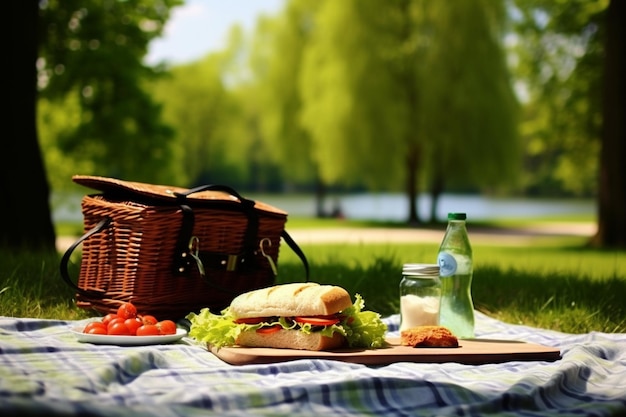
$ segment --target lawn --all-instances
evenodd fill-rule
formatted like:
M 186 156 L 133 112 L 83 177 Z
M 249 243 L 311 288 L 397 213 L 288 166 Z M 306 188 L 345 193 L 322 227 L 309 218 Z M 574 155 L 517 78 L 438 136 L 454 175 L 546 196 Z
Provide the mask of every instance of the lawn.
M 572 333 L 586 333 L 592 331 L 626 333 L 626 253 L 622 251 L 597 250 L 586 248 L 584 238 L 574 237 L 539 238 L 524 246 L 508 246 L 478 243 L 473 244 L 475 265 L 472 292 L 476 309 L 488 315 L 509 323 L 522 324 Z M 380 312 L 383 316 L 396 313 L 399 309 L 398 285 L 401 278 L 402 264 L 406 262 L 432 262 L 436 257 L 438 242 L 415 243 L 328 244 L 301 244 L 311 266 L 311 281 L 344 286 L 351 294 L 360 293 L 366 301 L 366 308 Z M 94 316 L 95 312 L 78 309 L 74 304 L 73 291 L 62 280 L 58 272 L 59 255 L 42 255 L 33 253 L 7 254 L 0 253 L 0 316 L 76 319 Z M 304 279 L 304 270 L 298 258 L 285 244 L 280 253 L 277 283 Z M 288 229 L 337 227 L 338 223 L 332 220 L 290 220 Z M 62 225 L 57 229 L 64 233 L 77 229 L 75 225 Z M 352 222 L 349 227 L 371 227 L 373 224 Z M 480 227 L 502 227 L 502 224 L 491 224 Z M 401 227 L 398 225 L 384 225 L 388 227 Z

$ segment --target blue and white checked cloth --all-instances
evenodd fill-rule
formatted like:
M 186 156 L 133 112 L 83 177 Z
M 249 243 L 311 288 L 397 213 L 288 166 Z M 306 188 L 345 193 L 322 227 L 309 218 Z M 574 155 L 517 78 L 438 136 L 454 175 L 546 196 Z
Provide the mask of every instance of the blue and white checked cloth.
M 226 364 L 203 348 L 181 342 L 169 345 L 128 347 L 94 345 L 78 342 L 68 329 L 84 323 L 63 321 L 0 317 L 0 415 L 93 416 L 323 416 L 493 416 L 626 416 L 626 334 L 593 333 L 574 335 L 503 323 L 477 313 L 477 337 L 522 340 L 561 348 L 562 359 L 555 362 L 530 361 L 483 365 L 400 363 L 376 367 L 326 360 L 298 360 L 279 364 L 234 366 Z M 385 318 L 390 328 L 390 335 L 397 335 L 398 315 Z

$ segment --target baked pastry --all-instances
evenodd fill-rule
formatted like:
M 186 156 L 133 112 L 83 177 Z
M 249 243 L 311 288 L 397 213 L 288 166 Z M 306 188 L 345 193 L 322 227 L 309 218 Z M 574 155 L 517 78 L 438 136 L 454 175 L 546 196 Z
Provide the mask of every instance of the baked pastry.
M 418 326 L 405 330 L 401 331 L 401 345 L 405 346 L 420 347 L 458 347 L 459 345 L 457 337 L 452 334 L 446 327 L 440 326 Z

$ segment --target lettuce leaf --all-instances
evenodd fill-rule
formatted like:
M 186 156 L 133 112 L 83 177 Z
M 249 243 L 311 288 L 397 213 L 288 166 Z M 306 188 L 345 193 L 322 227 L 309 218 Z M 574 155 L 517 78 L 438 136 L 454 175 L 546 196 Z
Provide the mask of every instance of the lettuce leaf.
M 360 294 L 356 294 L 354 305 L 341 312 L 348 317 L 342 323 L 346 330 L 345 334 L 349 347 L 374 348 L 379 348 L 384 347 L 386 343 L 384 337 L 387 331 L 387 326 L 381 321 L 380 314 L 372 311 L 363 311 L 365 304 Z
M 191 322 L 189 335 L 198 341 L 210 344 L 218 348 L 225 346 L 234 346 L 239 333 L 247 329 L 258 329 L 261 325 L 254 325 L 238 324 L 234 323 L 234 318 L 228 308 L 224 309 L 220 315 L 211 313 L 208 308 L 201 309 L 199 314 L 191 313 L 185 317 Z
M 264 326 L 273 326 L 279 324 L 285 329 L 297 329 L 306 333 L 319 332 L 325 336 L 331 337 L 336 332 L 345 336 L 349 347 L 362 348 L 379 348 L 384 346 L 387 327 L 381 320 L 379 314 L 371 311 L 363 311 L 364 301 L 360 295 L 356 293 L 356 299 L 353 305 L 340 313 L 344 317 L 340 323 L 321 328 L 310 324 L 297 324 L 282 317 L 270 322 L 265 322 L 257 324 L 238 324 L 234 322 L 235 318 L 227 307 L 219 314 L 212 314 L 208 308 L 203 309 L 197 314 L 192 312 L 186 317 L 191 323 L 189 336 L 200 342 L 207 343 L 217 348 L 234 345 L 237 338 L 242 331 L 251 330 L 256 330 Z

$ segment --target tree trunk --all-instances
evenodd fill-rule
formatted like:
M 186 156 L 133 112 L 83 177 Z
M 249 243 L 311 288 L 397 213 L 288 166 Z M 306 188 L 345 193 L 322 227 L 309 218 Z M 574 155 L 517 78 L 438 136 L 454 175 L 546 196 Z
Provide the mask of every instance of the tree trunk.
M 598 223 L 597 234 L 592 240 L 593 246 L 604 247 L 626 248 L 626 153 L 625 120 L 626 110 L 624 102 L 626 95 L 624 80 L 626 52 L 624 40 L 625 34 L 622 18 L 626 13 L 626 3 L 622 0 L 611 0 L 606 13 L 605 63 L 604 78 L 602 144 L 600 155 L 599 191 L 598 200 Z
M 316 216 L 318 218 L 323 218 L 327 217 L 327 214 L 324 205 L 327 191 L 326 186 L 323 180 L 316 174 L 315 189 L 315 194 Z
M 406 177 L 405 190 L 408 200 L 408 224 L 416 226 L 422 224 L 418 210 L 418 200 L 420 183 L 419 179 L 420 167 L 422 156 L 422 149 L 419 141 L 420 137 L 411 137 L 411 135 L 419 135 L 419 130 L 415 124 L 417 123 L 419 111 L 419 87 L 417 86 L 415 61 L 418 61 L 413 53 L 406 55 L 398 73 L 399 81 L 405 88 L 406 94 L 405 98 L 409 116 L 413 129 L 406 133 L 405 143 L 409 144 L 405 161 Z M 413 43 L 414 29 L 409 18 L 412 5 L 411 1 L 404 0 L 395 4 L 402 15 L 406 16 L 400 29 L 400 40 L 402 44 L 409 44 Z
M 55 251 L 55 237 L 49 201 L 49 187 L 38 141 L 36 122 L 37 75 L 36 68 L 38 41 L 38 1 L 19 1 L 10 3 L 10 15 L 4 20 L 10 22 L 10 29 L 12 36 L 10 42 L 12 50 L 5 64 L 10 67 L 10 75 L 3 77 L 5 85 L 4 92 L 9 95 L 5 100 L 11 110 L 8 114 L 3 112 L 10 119 L 4 121 L 5 132 L 2 136 L 2 151 L 0 159 L 0 186 L 2 190 L 2 203 L 0 207 L 0 246 L 6 249 L 36 251 Z
M 430 220 L 431 223 L 435 223 L 437 220 L 437 210 L 439 202 L 440 197 L 444 190 L 444 178 L 442 172 L 435 172 L 435 176 L 433 179 L 431 186 L 431 197 Z
M 421 223 L 418 212 L 417 200 L 418 196 L 418 186 L 419 182 L 418 177 L 418 171 L 420 155 L 419 146 L 417 145 L 412 145 L 409 150 L 406 160 L 406 170 L 407 174 L 406 185 L 406 193 L 409 204 L 409 210 L 408 225 L 418 225 Z

